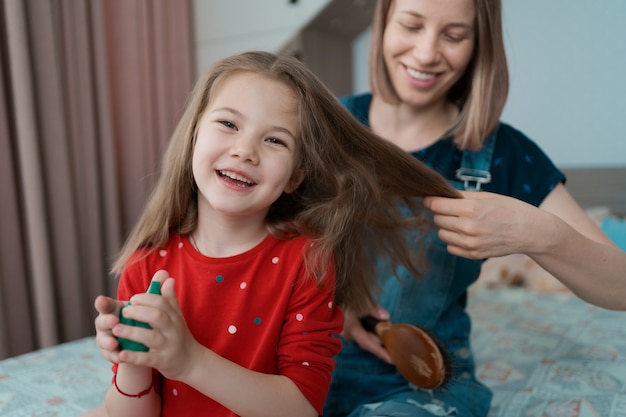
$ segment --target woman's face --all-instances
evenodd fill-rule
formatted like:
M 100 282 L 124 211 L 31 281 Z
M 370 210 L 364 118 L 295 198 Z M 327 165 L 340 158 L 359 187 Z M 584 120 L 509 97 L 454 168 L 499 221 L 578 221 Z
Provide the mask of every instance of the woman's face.
M 440 105 L 447 100 L 447 93 L 464 74 L 472 58 L 476 33 L 474 0 L 394 0 L 391 5 L 383 38 L 383 56 L 392 84 L 404 104 L 422 108 Z

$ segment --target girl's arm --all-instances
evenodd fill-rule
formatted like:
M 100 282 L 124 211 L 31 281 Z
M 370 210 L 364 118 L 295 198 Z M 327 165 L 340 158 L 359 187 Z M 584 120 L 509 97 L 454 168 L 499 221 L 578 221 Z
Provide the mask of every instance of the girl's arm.
M 160 297 L 143 294 L 138 294 L 132 298 L 132 305 L 124 309 L 126 317 L 151 324 L 152 329 L 120 325 L 113 328 L 113 335 L 130 339 L 144 344 L 150 348 L 150 352 L 139 352 L 124 350 L 119 353 L 119 359 L 125 364 L 133 364 L 137 367 L 156 368 L 164 377 L 183 382 L 223 405 L 242 417 L 289 416 L 315 417 L 319 414 L 293 381 L 288 376 L 261 373 L 252 371 L 224 358 L 198 343 L 188 329 L 176 298 L 173 279 L 168 279 L 162 284 Z M 123 400 L 113 386 L 109 391 L 113 403 Z M 143 380 L 143 386 L 137 382 L 133 389 L 143 389 L 147 386 Z M 146 402 L 154 400 L 151 396 L 146 398 Z M 109 415 L 113 417 L 114 413 L 109 408 Z
M 585 213 L 562 184 L 558 184 L 538 208 L 513 198 L 486 192 L 463 192 L 464 199 L 451 199 L 439 197 L 427 197 L 424 202 L 425 206 L 435 213 L 434 222 L 440 227 L 439 237 L 448 244 L 449 253 L 468 258 L 479 259 L 522 253 L 528 255 L 547 271 L 561 281 L 578 296 L 588 302 L 609 309 L 626 310 L 626 253 L 618 248 Z
M 107 393 L 105 399 L 105 408 L 108 416 L 123 417 L 123 416 L 136 417 L 158 417 L 161 413 L 161 398 L 155 391 L 153 384 L 153 372 L 151 368 L 124 363 L 120 363 L 117 368 L 117 371 L 112 384 Z
M 106 395 L 104 405 L 81 415 L 85 417 L 132 416 L 159 416 L 161 408 L 160 396 L 156 394 L 153 388 L 152 372 L 150 368 L 140 367 L 122 362 L 117 367 L 113 382 Z M 101 352 L 106 359 L 114 363 L 119 363 L 119 343 L 113 333 L 113 328 L 119 324 L 119 312 L 124 303 L 105 296 L 97 296 L 94 305 L 99 314 L 95 319 L 96 341 Z
M 223 358 L 210 350 L 203 347 L 198 344 L 193 367 L 181 379 L 191 386 L 225 406 L 238 415 L 245 417 L 271 417 L 288 416 L 317 417 L 318 413 L 305 397 L 292 380 L 285 376 L 279 375 L 266 374 L 249 370 Z

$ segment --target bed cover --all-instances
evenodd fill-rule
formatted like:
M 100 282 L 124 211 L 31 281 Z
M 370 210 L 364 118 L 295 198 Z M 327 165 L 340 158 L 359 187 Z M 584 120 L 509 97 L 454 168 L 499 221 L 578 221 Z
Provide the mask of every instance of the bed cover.
M 505 288 L 494 290 L 480 288 L 470 291 L 469 308 L 473 318 L 473 346 L 477 360 L 477 374 L 494 392 L 494 401 L 489 417 L 626 417 L 626 313 L 606 310 L 589 305 L 570 294 L 537 295 L 523 289 Z M 111 381 L 110 365 L 100 356 L 93 337 L 81 339 L 0 361 L 0 416 L 15 417 L 73 417 L 100 404 Z

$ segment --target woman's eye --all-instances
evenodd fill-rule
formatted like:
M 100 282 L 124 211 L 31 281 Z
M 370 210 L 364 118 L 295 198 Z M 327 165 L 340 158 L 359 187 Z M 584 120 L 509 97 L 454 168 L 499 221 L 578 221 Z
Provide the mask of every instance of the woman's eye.
M 464 40 L 465 38 L 464 36 L 454 35 L 450 34 L 445 37 L 450 41 L 454 43 L 458 43 Z
M 415 31 L 420 29 L 420 26 L 415 24 L 401 23 L 402 28 L 403 28 L 408 31 Z

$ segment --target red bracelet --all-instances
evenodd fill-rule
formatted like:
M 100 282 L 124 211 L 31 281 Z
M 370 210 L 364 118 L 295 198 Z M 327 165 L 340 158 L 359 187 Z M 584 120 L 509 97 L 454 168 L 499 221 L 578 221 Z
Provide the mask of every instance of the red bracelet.
M 113 383 L 118 392 L 124 396 L 132 398 L 140 398 L 145 395 L 149 393 L 152 390 L 153 386 L 153 382 L 151 382 L 150 386 L 146 389 L 142 391 L 137 394 L 129 394 L 121 390 L 117 384 L 117 374 L 115 373 L 113 377 Z

